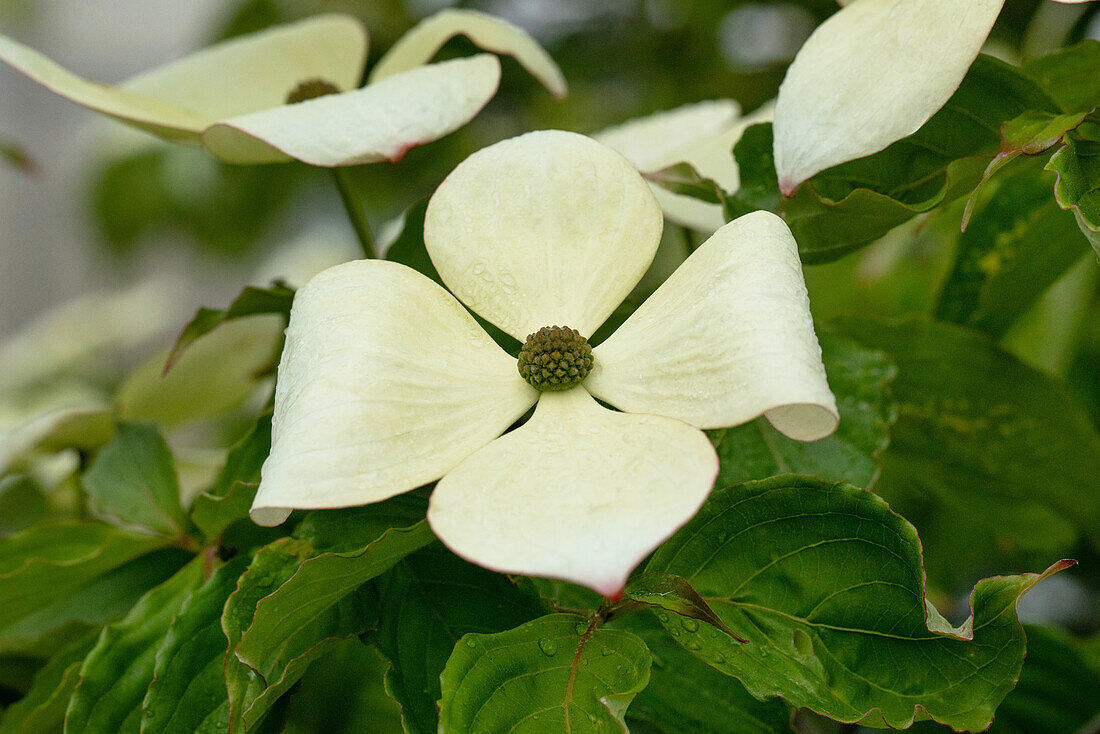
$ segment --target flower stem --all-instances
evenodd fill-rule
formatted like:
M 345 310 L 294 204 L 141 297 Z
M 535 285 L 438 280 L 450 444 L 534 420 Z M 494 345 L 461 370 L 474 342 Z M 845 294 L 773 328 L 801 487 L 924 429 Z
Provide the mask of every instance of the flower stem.
M 333 177 L 351 224 L 356 234 L 365 258 L 370 259 L 376 259 L 374 239 L 363 209 L 353 193 L 350 177 L 344 168 L 340 167 L 332 168 Z

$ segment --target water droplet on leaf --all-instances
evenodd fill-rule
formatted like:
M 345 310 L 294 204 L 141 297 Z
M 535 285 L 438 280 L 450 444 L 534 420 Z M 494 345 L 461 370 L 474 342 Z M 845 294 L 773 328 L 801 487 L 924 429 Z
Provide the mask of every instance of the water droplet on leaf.
M 538 645 L 541 651 L 548 656 L 552 656 L 556 654 L 557 650 L 557 644 L 552 640 L 547 638 L 539 639 Z
M 687 631 L 693 633 L 699 631 L 699 623 L 697 620 L 689 618 L 684 618 L 681 622 L 682 627 Z

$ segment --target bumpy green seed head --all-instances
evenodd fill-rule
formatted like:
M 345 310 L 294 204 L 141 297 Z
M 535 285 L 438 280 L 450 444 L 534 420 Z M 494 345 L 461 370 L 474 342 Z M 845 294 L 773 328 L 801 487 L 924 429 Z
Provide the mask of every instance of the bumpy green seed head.
M 592 350 L 586 339 L 576 330 L 568 327 L 549 326 L 529 335 L 519 353 L 518 366 L 520 374 L 527 382 L 540 391 L 562 391 L 573 387 L 583 381 L 591 369 L 593 362 Z
M 290 92 L 286 99 L 286 104 L 294 104 L 331 94 L 338 94 L 340 91 L 336 85 L 326 80 L 319 78 L 304 80 Z

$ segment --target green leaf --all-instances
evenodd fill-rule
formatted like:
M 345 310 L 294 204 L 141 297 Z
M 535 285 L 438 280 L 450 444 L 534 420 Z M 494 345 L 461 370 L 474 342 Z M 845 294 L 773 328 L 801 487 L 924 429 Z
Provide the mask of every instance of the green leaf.
M 749 126 L 732 150 L 739 168 L 740 184 L 738 191 L 727 198 L 725 204 L 727 217 L 732 219 L 755 210 L 762 209 L 775 212 L 779 210 L 782 199 L 779 189 L 774 157 L 772 126 L 769 122 Z
M 652 656 L 650 684 L 633 700 L 627 712 L 627 721 L 633 731 L 637 722 L 644 722 L 661 734 L 778 734 L 791 732 L 791 708 L 777 697 L 762 702 L 752 697 L 736 679 L 719 672 L 686 650 L 674 640 L 652 614 L 644 612 L 624 616 L 613 621 L 614 628 L 629 631 L 645 642 Z
M 646 180 L 674 193 L 698 199 L 710 203 L 723 203 L 726 195 L 721 186 L 711 179 L 701 176 L 690 163 L 682 162 L 657 171 L 643 174 Z
M 283 734 L 389 734 L 403 734 L 399 707 L 386 693 L 383 680 L 387 664 L 376 650 L 354 637 L 340 641 L 310 665 L 289 703 L 289 723 Z
M 95 734 L 110 732 L 114 734 L 138 734 L 142 720 L 142 702 L 153 677 L 156 653 L 174 617 L 190 594 L 202 583 L 203 559 L 196 558 L 169 580 L 147 593 L 123 620 L 104 629 L 95 647 L 84 660 L 80 672 L 80 681 L 71 698 L 66 716 L 66 734 Z
M 691 625 L 693 621 L 697 630 L 699 620 L 719 630 L 737 642 L 748 642 L 740 637 L 722 621 L 685 578 L 672 574 L 648 573 L 635 578 L 628 583 L 624 592 L 627 597 L 637 602 L 670 611 L 683 618 L 682 624 Z
M 496 634 L 468 634 L 457 644 L 441 676 L 442 695 L 439 734 L 462 734 L 505 731 L 517 734 L 538 734 L 565 731 L 578 734 L 624 730 L 623 715 L 632 698 L 648 684 L 651 656 L 643 641 L 629 632 L 594 627 L 575 615 L 555 614 L 538 619 L 509 631 Z
M 1045 290 L 1088 251 L 1085 242 L 1078 234 L 1077 224 L 1071 215 L 1061 210 L 1050 194 L 1054 178 L 1042 170 L 1042 161 L 1030 161 L 1005 179 L 958 239 L 954 265 L 941 291 L 935 313 L 937 319 L 966 325 L 996 337 L 1002 336 Z
M 83 478 L 83 484 L 96 513 L 122 524 L 138 526 L 172 537 L 182 536 L 187 523 L 179 498 L 180 492 L 171 452 L 154 425 L 122 422 L 117 428 L 114 439 L 101 450 Z
M 721 487 L 729 484 L 788 473 L 799 473 L 868 487 L 879 472 L 877 457 L 888 443 L 890 426 L 895 418 L 896 408 L 885 390 L 897 370 L 881 352 L 870 350 L 828 329 L 817 329 L 830 388 L 836 397 L 841 419 L 837 431 L 829 437 L 810 443 L 794 441 L 782 435 L 763 418 L 735 428 L 710 432 L 720 457 L 720 467 L 715 486 Z
M 1029 110 L 1004 123 L 1001 129 L 1001 153 L 1014 151 L 1029 155 L 1036 155 L 1049 149 L 1060 142 L 1067 133 L 1080 125 L 1089 113 L 1058 114 L 1040 110 Z
M 279 352 L 284 325 L 282 316 L 262 314 L 243 319 L 227 322 L 195 343 L 179 357 L 172 369 L 165 373 L 168 350 L 155 355 L 137 368 L 119 387 L 116 398 L 118 414 L 125 420 L 153 422 L 167 427 L 222 413 L 238 405 L 251 395 L 269 374 Z
M 98 522 L 68 522 L 33 527 L 0 542 L 0 649 L 17 649 L 29 634 L 42 634 L 49 629 L 29 629 L 26 621 L 44 609 L 60 604 L 97 583 L 103 576 L 137 558 L 166 544 L 166 538 L 134 533 Z
M 191 520 L 205 535 L 208 540 L 217 540 L 229 525 L 237 521 L 246 519 L 258 486 L 262 464 L 270 452 L 271 436 L 271 414 L 267 413 L 260 417 L 248 432 L 230 448 L 225 465 L 212 486 L 197 496 L 192 503 L 190 514 Z
M 47 732 L 61 731 L 68 702 L 79 680 L 79 673 L 83 660 L 96 643 L 100 632 L 96 631 L 74 642 L 56 654 L 35 676 L 30 689 L 23 698 L 5 711 L 0 719 L 0 734 L 43 734 Z
M 380 626 L 374 641 L 393 665 L 386 675 L 386 688 L 401 706 L 405 730 L 411 734 L 435 734 L 439 720 L 440 676 L 455 645 L 464 634 L 503 632 L 544 614 L 547 610 L 538 598 L 523 592 L 505 576 L 484 570 L 462 560 L 436 543 L 409 556 L 398 563 L 382 585 Z
M 1092 245 L 1098 256 L 1100 256 L 1100 142 L 1089 140 L 1076 141 L 1067 138 L 1061 149 L 1055 153 L 1045 169 L 1056 173 L 1058 177 L 1055 186 L 1055 197 L 1061 207 L 1073 212 L 1079 228 Z
M 312 549 L 307 541 L 290 538 L 283 538 L 260 549 L 253 558 L 247 571 L 239 578 L 237 590 L 229 596 L 222 613 L 222 628 L 228 640 L 227 650 L 224 661 L 224 669 L 230 706 L 230 731 L 235 733 L 242 730 L 244 710 L 264 695 L 268 684 L 257 672 L 237 659 L 234 653 L 235 648 L 251 624 L 258 602 L 284 583 L 292 576 L 302 562 L 311 555 Z M 296 663 L 287 674 L 295 672 L 300 676 L 313 658 Z M 293 684 L 292 680 L 284 688 L 271 692 L 274 700 Z M 267 709 L 271 705 L 265 700 L 261 707 Z
M 222 624 L 231 644 L 225 668 L 230 682 L 231 724 L 252 727 L 278 698 L 300 678 L 308 664 L 339 639 L 364 633 L 377 616 L 375 590 L 363 584 L 389 570 L 397 561 L 435 539 L 423 518 L 412 523 L 396 525 L 380 523 L 358 537 L 363 543 L 355 548 L 317 554 L 313 544 L 303 539 L 285 539 L 261 549 L 226 605 Z M 376 504 L 384 518 L 391 513 L 400 515 L 400 505 Z M 325 524 L 314 518 L 311 528 Z
M 1016 68 L 987 56 L 979 56 L 951 99 L 914 134 L 895 143 L 876 154 L 825 170 L 812 178 L 780 207 L 798 243 L 804 263 L 829 262 L 872 242 L 906 221 L 970 191 L 980 181 L 982 173 L 1000 148 L 1000 125 L 1030 110 L 1057 112 L 1056 106 L 1044 92 Z
M 1067 112 L 1085 111 L 1100 105 L 1100 77 L 1096 74 L 1100 65 L 1100 41 L 1086 40 L 1077 44 L 1042 57 L 1026 60 L 1022 67 L 1023 72 L 1038 83 Z
M 288 320 L 294 297 L 294 290 L 281 281 L 276 281 L 269 288 L 245 287 L 226 310 L 201 308 L 181 332 L 166 361 L 165 371 L 169 371 L 187 349 L 198 339 L 226 322 L 260 314 L 277 314 Z
M 1100 702 L 1079 692 L 1100 691 L 1100 670 L 1090 666 L 1080 641 L 1059 629 L 1030 625 L 1025 627 L 1027 638 L 1027 655 L 1018 685 L 999 708 L 989 734 L 1029 734 L 1033 732 L 1047 732 L 1051 734 L 1083 732 L 1087 724 L 1100 714 Z
M 971 191 L 965 206 L 961 227 L 964 233 L 968 226 L 979 195 L 994 174 L 1022 155 L 1033 156 L 1048 150 L 1061 142 L 1066 134 L 1081 125 L 1088 113 L 1084 112 L 1073 114 L 1057 114 L 1044 111 L 1030 110 L 1004 123 L 1001 128 L 1001 149 L 986 169 L 978 185 Z
M 750 643 L 740 645 L 716 630 L 674 617 L 662 622 L 679 643 L 714 667 L 738 678 L 750 693 L 761 699 L 778 694 L 797 707 L 806 707 L 840 721 L 906 728 L 920 710 L 958 729 L 984 730 L 1000 701 L 1014 685 L 1023 660 L 1025 636 L 1013 610 L 1019 598 L 1043 578 L 1073 563 L 1061 562 L 1044 573 L 986 579 L 977 585 L 971 599 L 973 618 L 953 630 L 925 598 L 920 544 L 914 529 L 875 495 L 848 485 L 827 483 L 813 478 L 789 476 L 718 489 L 691 522 L 657 550 L 645 571 L 682 575 L 703 595 L 723 621 Z
M 47 520 L 54 511 L 45 493 L 32 477 L 20 475 L 11 475 L 0 478 L 0 538 L 7 536 Z
M 162 548 L 140 556 L 94 578 L 87 584 L 69 595 L 40 607 L 3 632 L 0 649 L 18 650 L 27 654 L 49 655 L 83 635 L 88 630 L 121 619 L 144 593 L 166 580 L 190 560 L 193 555 L 177 548 Z
M 318 551 L 341 552 L 356 552 L 373 542 L 391 528 L 410 528 L 425 519 L 428 503 L 428 492 L 421 490 L 400 494 L 383 502 L 358 507 L 328 510 L 317 510 L 309 512 L 294 531 L 294 536 L 309 541 L 312 547 Z
M 899 368 L 890 390 L 900 407 L 888 450 L 883 453 L 883 473 L 875 489 L 926 532 L 927 567 L 932 578 L 968 577 L 1004 566 L 996 558 L 1008 554 L 1011 565 L 1048 563 L 1050 556 L 1068 551 L 1066 531 L 1075 528 L 1100 548 L 1100 495 L 1080 489 L 1093 486 L 1100 473 L 1100 436 L 1084 411 L 1061 384 L 1010 355 L 985 336 L 956 326 L 914 319 L 893 324 L 854 318 L 841 320 L 833 325 L 865 346 L 886 352 Z M 957 543 L 965 543 L 965 555 L 960 555 Z M 936 526 L 943 528 L 939 535 L 930 531 Z
M 229 643 L 221 627 L 222 611 L 229 596 L 236 588 L 238 579 L 248 564 L 248 557 L 239 556 L 216 570 L 207 581 L 184 601 L 156 652 L 153 677 L 142 703 L 144 713 L 140 734 L 224 734 L 228 728 L 229 706 L 223 666 Z

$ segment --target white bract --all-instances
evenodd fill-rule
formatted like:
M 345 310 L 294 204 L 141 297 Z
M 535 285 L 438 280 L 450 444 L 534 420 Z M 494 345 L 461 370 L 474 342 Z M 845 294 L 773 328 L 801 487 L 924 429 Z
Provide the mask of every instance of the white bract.
M 681 163 L 690 163 L 699 174 L 716 182 L 728 193 L 736 192 L 740 186 L 739 172 L 731 150 L 748 126 L 772 120 L 774 106 L 770 103 L 746 116 L 740 116 L 740 107 L 735 101 L 726 99 L 699 102 L 633 120 L 595 133 L 592 137 L 625 155 L 642 173 L 647 174 Z M 653 185 L 652 189 L 667 218 L 676 224 L 707 233 L 713 232 L 726 223 L 722 206 L 670 191 L 658 185 Z
M 774 123 L 774 156 L 781 191 L 789 196 L 803 181 L 831 166 L 878 152 L 919 129 L 955 92 L 980 50 L 1004 4 L 1004 0 L 852 0 L 816 29 L 795 57 L 779 90 Z M 1088 0 L 1057 0 L 1068 4 Z
M 316 276 L 296 296 L 276 385 L 272 447 L 251 512 L 256 523 L 282 523 L 293 508 L 334 508 L 377 502 L 437 479 L 427 517 L 436 535 L 457 554 L 493 570 L 566 579 L 614 597 L 638 561 L 695 514 L 714 483 L 719 461 L 703 429 L 735 425 L 763 414 L 784 434 L 800 440 L 816 440 L 834 431 L 838 418 L 820 358 L 795 243 L 783 221 L 766 212 L 753 213 L 721 228 L 608 339 L 593 349 L 595 364 L 584 383 L 560 392 L 538 392 L 520 376 L 516 362 L 476 322 L 462 304 L 520 340 L 545 326 L 566 325 L 588 338 L 609 316 L 647 268 L 660 238 L 663 218 L 649 187 L 625 157 L 587 137 L 560 131 L 539 131 L 498 143 L 468 157 L 439 187 L 426 210 L 425 241 L 432 261 L 451 292 L 409 267 L 372 259 L 341 264 Z M 532 417 L 515 430 L 503 433 L 535 404 Z M 595 397 L 621 410 L 608 410 Z
M 500 61 L 490 53 L 425 65 L 448 38 L 462 33 L 484 49 L 513 55 L 557 96 L 565 95 L 566 85 L 557 66 L 528 33 L 500 19 L 470 10 L 445 10 L 426 20 L 403 36 L 375 67 L 366 86 L 358 88 L 367 56 L 367 32 L 355 17 L 339 14 L 322 15 L 224 42 L 135 77 L 115 87 L 93 83 L 76 76 L 38 52 L 0 35 L 0 59 L 57 93 L 81 105 L 169 140 L 200 144 L 221 160 L 240 164 L 267 163 L 296 159 L 317 166 L 342 166 L 400 159 L 409 148 L 443 137 L 471 120 L 496 92 L 500 76 Z M 318 81 L 331 85 L 341 92 L 290 104 L 287 97 L 303 83 Z

